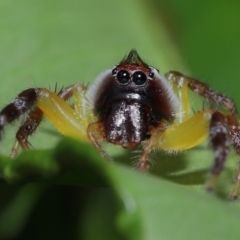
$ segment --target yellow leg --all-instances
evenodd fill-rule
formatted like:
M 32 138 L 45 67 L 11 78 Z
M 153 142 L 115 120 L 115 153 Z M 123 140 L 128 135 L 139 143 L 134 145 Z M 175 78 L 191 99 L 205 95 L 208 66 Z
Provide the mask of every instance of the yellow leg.
M 62 99 L 54 93 L 46 89 L 40 89 L 40 93 L 37 101 L 37 105 L 43 112 L 45 117 L 55 126 L 58 131 L 64 135 L 70 136 L 78 139 L 88 141 L 87 137 L 86 132 L 88 125 L 88 121 L 77 113 L 77 112 Z
M 173 124 L 171 127 L 164 131 L 164 128 L 160 126 L 158 129 L 153 129 L 151 132 L 151 137 L 148 141 L 144 150 L 136 167 L 139 171 L 146 172 L 148 169 L 148 157 L 150 153 L 155 148 L 159 148 L 166 151 L 179 151 L 186 150 L 200 144 L 204 141 L 209 137 L 209 130 L 212 113 L 212 110 L 202 110 L 184 122 L 179 124 Z
M 201 143 L 207 139 L 209 134 L 209 126 L 212 113 L 212 111 L 210 110 L 202 110 L 184 122 L 178 125 L 174 125 L 169 128 L 160 136 L 159 137 L 159 148 L 168 151 L 168 150 L 173 151 L 179 151 L 186 150 L 195 146 Z
M 179 111 L 174 114 L 176 114 L 175 118 L 176 117 L 175 123 L 178 124 L 179 124 L 187 120 L 190 116 L 190 106 L 188 93 L 189 89 L 188 87 L 188 83 L 183 77 L 177 80 L 179 81 L 176 83 L 173 77 L 170 77 L 169 79 L 172 86 L 179 99 L 180 105 L 178 110 Z

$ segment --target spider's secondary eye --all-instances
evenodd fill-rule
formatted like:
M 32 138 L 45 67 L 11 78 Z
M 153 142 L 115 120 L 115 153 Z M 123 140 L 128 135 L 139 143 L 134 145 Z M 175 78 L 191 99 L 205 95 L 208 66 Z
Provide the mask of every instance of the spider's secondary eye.
M 117 69 L 115 67 L 112 71 L 112 75 L 115 75 L 117 73 Z
M 149 75 L 150 78 L 153 78 L 154 77 L 154 73 L 152 72 L 150 72 Z
M 140 71 L 138 71 L 134 73 L 133 76 L 133 82 L 137 85 L 144 85 L 146 83 L 147 79 L 146 75 L 144 75 L 146 74 Z
M 130 79 L 130 75 L 128 71 L 124 70 L 120 70 L 122 71 L 119 71 L 117 75 L 117 79 L 120 84 L 124 84 L 128 83 Z

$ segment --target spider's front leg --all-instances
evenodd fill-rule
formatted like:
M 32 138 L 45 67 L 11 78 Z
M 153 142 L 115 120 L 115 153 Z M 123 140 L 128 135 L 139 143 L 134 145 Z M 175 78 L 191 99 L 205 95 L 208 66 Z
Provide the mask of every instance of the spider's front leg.
M 28 150 L 30 146 L 30 144 L 28 140 L 29 136 L 33 134 L 36 130 L 40 124 L 43 118 L 43 112 L 36 106 L 31 108 L 28 114 L 26 119 L 19 128 L 16 134 L 16 140 L 12 149 L 10 156 L 13 158 L 16 156 L 19 148 L 19 145 L 23 150 Z M 73 90 L 75 86 L 76 85 L 73 85 L 69 87 L 64 89 L 61 89 L 59 93 L 58 92 L 58 96 L 66 101 L 67 100 L 73 95 Z M 29 93 L 34 90 L 33 88 L 31 91 L 24 91 L 21 93 L 19 95 L 13 102 L 14 103 L 19 97 L 20 96 L 25 96 L 25 98 L 28 102 Z M 32 102 L 35 106 L 38 96 L 38 94 L 36 94 L 36 100 Z M 35 90 L 35 92 L 41 92 L 41 89 L 35 89 Z M 5 112 L 6 115 L 9 112 Z
M 81 94 L 85 94 L 85 88 L 80 84 L 76 84 L 62 90 L 57 94 L 46 89 L 42 88 L 33 88 L 23 91 L 15 98 L 13 102 L 6 106 L 0 113 L 0 133 L 2 134 L 5 125 L 12 122 L 23 114 L 28 112 L 28 116 L 19 129 L 16 136 L 17 140 L 12 150 L 11 156 L 14 157 L 17 153 L 19 145 L 25 150 L 29 148 L 28 138 L 36 129 L 42 120 L 43 116 L 49 119 L 52 123 L 62 134 L 71 136 L 82 139 L 86 139 L 84 138 L 87 126 L 87 116 L 82 116 L 79 109 L 72 108 L 64 101 L 68 99 L 72 96 L 76 94 L 76 105 L 78 108 L 81 104 Z
M 0 138 L 2 139 L 3 130 L 5 126 L 6 125 L 12 122 L 23 114 L 25 113 L 35 106 L 39 92 L 39 89 L 35 88 L 31 88 L 26 90 L 22 92 L 8 105 L 5 108 L 4 107 L 0 113 Z
M 32 134 L 42 120 L 42 111 L 35 106 L 39 92 L 39 89 L 35 88 L 31 88 L 23 91 L 8 105 L 0 111 L 0 135 L 2 139 L 2 135 L 4 126 L 12 122 L 23 114 L 29 111 L 29 116 L 22 125 L 19 129 L 16 135 L 16 141 L 12 150 L 11 155 L 13 158 L 17 153 L 19 145 L 25 150 L 29 148 L 29 144 L 27 140 L 27 137 Z

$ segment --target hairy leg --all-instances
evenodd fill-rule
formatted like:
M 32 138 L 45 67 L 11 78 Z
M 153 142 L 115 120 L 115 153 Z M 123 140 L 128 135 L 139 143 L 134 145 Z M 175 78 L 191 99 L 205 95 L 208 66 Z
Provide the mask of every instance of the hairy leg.
M 16 156 L 19 148 L 19 145 L 22 149 L 27 150 L 29 149 L 30 144 L 28 141 L 28 137 L 33 134 L 33 133 L 37 128 L 41 122 L 43 117 L 43 112 L 37 107 L 36 107 L 32 110 L 31 110 L 27 117 L 27 118 L 23 123 L 18 130 L 16 134 L 16 140 L 11 152 L 10 156 L 13 158 Z
M 11 154 L 12 158 L 16 155 L 19 148 L 19 145 L 25 150 L 29 148 L 28 138 L 37 128 L 42 121 L 43 115 L 47 114 L 52 120 L 53 126 L 59 122 L 58 119 L 62 120 L 64 124 L 60 121 L 60 125 L 56 126 L 58 130 L 64 134 L 65 132 L 71 135 L 76 135 L 78 131 L 84 131 L 86 128 L 86 121 L 82 117 L 77 114 L 77 117 L 74 113 L 75 110 L 71 108 L 68 104 L 64 102 L 74 95 L 78 94 L 74 92 L 76 88 L 86 89 L 80 84 L 76 84 L 62 90 L 57 94 L 46 89 L 42 88 L 31 88 L 23 91 L 9 104 L 0 112 L 0 137 L 2 137 L 3 132 L 5 125 L 10 123 L 17 119 L 22 115 L 26 113 L 28 114 L 27 118 L 20 127 L 16 135 L 16 141 L 13 147 Z M 78 105 L 81 104 L 77 98 Z M 53 115 L 56 111 L 56 117 Z M 78 135 L 83 136 L 81 133 Z M 79 123 L 80 127 L 77 127 Z
M 28 140 L 29 136 L 32 135 L 40 124 L 43 118 L 43 112 L 37 107 L 33 107 L 29 112 L 27 117 L 25 121 L 23 123 L 18 130 L 16 134 L 16 140 L 12 149 L 10 156 L 14 158 L 17 154 L 19 147 L 20 145 L 20 147 L 25 150 L 29 150 L 30 144 Z M 63 89 L 62 88 L 58 94 L 58 96 L 65 100 L 68 100 L 73 94 L 73 89 L 75 85 L 73 85 Z M 19 95 L 25 95 L 25 99 L 29 98 L 28 97 L 28 94 L 31 93 L 32 89 L 31 91 L 23 92 Z M 37 96 L 36 94 L 36 98 L 37 100 Z M 35 100 L 34 105 L 36 102 Z
M 215 91 L 210 88 L 205 84 L 193 78 L 184 75 L 176 71 L 172 71 L 165 75 L 168 79 L 178 85 L 183 82 L 187 82 L 188 88 L 197 94 L 202 96 L 207 99 L 211 102 L 221 107 L 228 112 L 224 115 L 227 122 L 227 134 L 229 137 L 234 148 L 238 155 L 240 155 L 240 126 L 239 126 L 237 109 L 232 99 L 222 94 Z M 210 179 L 208 183 L 208 188 L 210 189 L 214 187 L 217 177 L 219 171 L 223 165 L 225 159 L 225 155 L 227 151 L 228 151 L 226 146 L 225 150 L 219 150 L 220 152 L 222 151 L 223 157 L 219 157 L 215 156 L 215 165 L 213 169 L 212 177 Z M 240 163 L 239 165 L 237 175 L 235 179 L 235 183 L 231 195 L 230 194 L 231 199 L 236 199 L 239 191 L 240 185 Z M 220 148 L 216 147 L 219 137 L 217 137 L 218 133 L 214 138 L 212 135 L 212 140 L 213 148 Z M 228 144 L 225 137 L 222 139 L 222 143 L 219 142 L 219 146 Z M 222 121 L 225 129 L 226 129 L 226 122 Z M 223 136 L 223 132 L 218 134 L 220 136 L 222 133 Z M 214 126 L 214 119 L 212 123 Z M 215 154 L 217 151 L 215 149 Z
M 236 152 L 240 155 L 240 126 L 237 120 L 235 119 L 231 116 L 227 116 L 227 118 L 229 129 L 229 134 L 234 148 Z M 237 199 L 240 187 L 240 162 L 239 160 L 237 173 L 234 180 L 234 186 L 232 191 L 230 195 L 230 198 L 233 200 Z
M 5 126 L 6 125 L 12 122 L 16 119 L 17 119 L 23 114 L 35 107 L 36 103 L 39 93 L 39 89 L 35 88 L 31 88 L 26 90 L 25 90 L 18 95 L 13 101 L 4 108 L 2 110 L 0 113 L 0 136 L 2 139 L 3 130 Z
M 150 133 L 151 137 L 147 140 L 143 147 L 143 150 L 139 160 L 136 165 L 135 168 L 141 172 L 147 172 L 149 169 L 149 156 L 152 151 L 156 148 L 158 148 L 159 143 L 159 139 L 163 133 L 164 132 L 164 128 L 163 123 L 160 123 L 158 127 L 150 129 Z
M 227 121 L 225 117 L 222 113 L 218 112 L 214 112 L 212 115 L 210 123 L 210 135 L 209 133 L 210 142 L 212 146 L 214 153 L 215 157 L 214 158 L 214 164 L 211 170 L 211 175 L 208 181 L 206 186 L 208 191 L 212 191 L 215 188 L 216 182 L 224 166 L 229 150 L 230 145 Z
M 236 119 L 238 118 L 237 113 L 236 105 L 234 103 L 232 99 L 218 92 L 213 90 L 207 85 L 193 78 L 184 75 L 178 72 L 174 71 L 170 71 L 170 72 L 166 74 L 166 77 L 178 85 L 186 81 L 188 85 L 188 88 L 194 92 L 195 93 L 202 96 L 207 99 L 221 106 L 230 112 L 231 115 Z

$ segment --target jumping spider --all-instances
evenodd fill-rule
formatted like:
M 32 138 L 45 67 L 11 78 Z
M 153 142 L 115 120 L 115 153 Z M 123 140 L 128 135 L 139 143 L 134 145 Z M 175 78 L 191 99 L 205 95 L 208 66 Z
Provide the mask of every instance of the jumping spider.
M 130 149 L 142 144 L 144 149 L 135 168 L 145 173 L 148 169 L 149 154 L 156 148 L 166 151 L 180 151 L 189 149 L 209 139 L 215 154 L 214 164 L 211 170 L 211 175 L 207 183 L 207 190 L 213 190 L 217 179 L 223 168 L 231 144 L 239 155 L 240 153 L 240 129 L 236 107 L 231 99 L 211 89 L 204 83 L 175 71 L 170 72 L 163 76 L 157 69 L 145 63 L 139 56 L 136 50 L 131 50 L 129 54 L 115 67 L 100 74 L 92 85 L 88 87 L 80 83 L 75 84 L 63 89 L 58 93 L 52 92 L 44 88 L 31 88 L 23 91 L 8 105 L 0 113 L 0 133 L 2 133 L 4 126 L 13 121 L 23 114 L 27 112 L 28 116 L 19 129 L 16 135 L 16 141 L 11 153 L 12 157 L 16 156 L 19 146 L 25 150 L 29 149 L 28 137 L 35 131 L 44 117 L 52 123 L 60 133 L 83 140 L 90 141 L 103 156 L 107 156 L 101 147 L 104 142 L 109 142 Z M 201 109 L 193 114 L 191 110 L 188 95 L 188 89 L 201 96 L 215 105 L 209 104 L 209 108 Z M 231 194 L 232 200 L 237 197 L 240 180 L 240 170 L 238 170 L 235 186 Z M 72 97 L 74 98 L 74 105 L 70 105 L 65 101 Z

